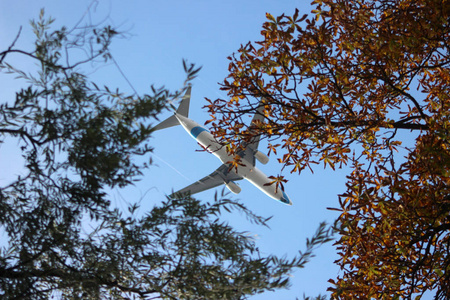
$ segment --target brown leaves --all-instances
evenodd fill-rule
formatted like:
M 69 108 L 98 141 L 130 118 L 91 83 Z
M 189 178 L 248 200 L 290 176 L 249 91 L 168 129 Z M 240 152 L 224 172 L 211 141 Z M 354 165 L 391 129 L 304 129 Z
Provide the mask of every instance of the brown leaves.
M 337 287 L 329 289 L 342 298 L 351 297 L 358 298 L 381 293 L 390 297 L 400 296 L 406 298 L 412 294 L 445 286 L 444 282 L 447 278 L 443 269 L 448 263 L 449 240 L 448 229 L 450 229 L 449 207 L 450 180 L 446 173 L 450 165 L 449 152 L 440 152 L 440 159 L 435 157 L 436 151 L 442 147 L 442 143 L 428 135 L 420 139 L 419 146 L 410 156 L 408 161 L 393 169 L 384 168 L 371 172 L 363 171 L 359 165 L 349 177 L 347 192 L 341 195 L 341 206 L 344 211 L 339 218 L 341 238 L 336 244 L 341 256 L 337 263 L 347 270 L 335 283 Z M 382 266 L 378 273 L 372 267 Z
M 270 139 L 269 152 L 280 155 L 279 162 L 293 172 L 300 172 L 318 163 L 333 169 L 346 165 L 352 168 L 345 191 L 340 197 L 340 231 L 342 235 L 336 246 L 341 257 L 337 262 L 344 270 L 331 289 L 334 297 L 344 299 L 379 297 L 389 299 L 397 297 L 407 298 L 416 293 L 437 289 L 438 298 L 450 298 L 449 252 L 450 206 L 450 95 L 450 6 L 447 0 L 354 1 L 332 0 L 315 0 L 313 15 L 300 17 L 297 10 L 292 17 L 267 15 L 268 20 L 263 25 L 262 40 L 242 46 L 236 55 L 230 58 L 229 75 L 223 86 L 231 99 L 210 101 L 208 108 L 212 118 L 213 132 L 233 148 L 255 136 Z M 244 116 L 254 113 L 258 107 L 254 99 L 265 98 L 264 121 L 250 129 Z M 281 186 L 285 178 L 272 177 L 274 183 Z M 402 144 L 411 144 L 410 148 L 402 148 Z
M 284 176 L 280 175 L 276 176 L 269 176 L 269 179 L 273 180 L 272 181 L 268 183 L 264 184 L 267 186 L 270 185 L 275 184 L 275 189 L 277 192 L 280 187 L 282 191 L 284 191 L 284 187 L 283 183 L 286 183 L 287 181 L 288 180 L 284 179 Z

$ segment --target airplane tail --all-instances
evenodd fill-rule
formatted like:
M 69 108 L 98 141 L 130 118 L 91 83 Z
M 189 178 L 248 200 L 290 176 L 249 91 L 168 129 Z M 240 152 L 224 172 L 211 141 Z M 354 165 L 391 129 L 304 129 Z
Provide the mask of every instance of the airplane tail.
M 191 86 L 188 86 L 188 87 L 185 94 L 182 99 L 178 108 L 175 113 L 183 116 L 188 117 L 189 112 L 189 108 L 191 93 Z M 153 128 L 154 132 L 155 131 L 179 125 L 179 122 L 175 115 L 173 115 L 160 123 Z
M 188 86 L 188 87 L 185 94 L 182 99 L 180 104 L 176 112 L 176 113 L 185 117 L 188 117 L 189 111 L 190 100 L 191 94 L 191 86 Z

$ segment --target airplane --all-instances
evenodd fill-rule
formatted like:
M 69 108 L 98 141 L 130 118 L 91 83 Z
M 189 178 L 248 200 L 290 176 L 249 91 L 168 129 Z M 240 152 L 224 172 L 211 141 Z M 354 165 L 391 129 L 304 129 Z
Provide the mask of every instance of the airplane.
M 180 125 L 202 146 L 221 160 L 223 164 L 213 172 L 200 180 L 168 196 L 173 197 L 177 195 L 186 193 L 195 194 L 224 184 L 231 192 L 237 194 L 241 191 L 241 187 L 234 182 L 244 179 L 247 180 L 267 195 L 272 198 L 286 205 L 293 205 L 287 194 L 279 188 L 276 188 L 275 184 L 269 184 L 273 181 L 255 166 L 256 160 L 265 165 L 269 160 L 266 155 L 257 150 L 259 142 L 259 137 L 256 137 L 252 142 L 245 145 L 245 149 L 238 153 L 241 159 L 241 164 L 237 167 L 232 167 L 230 163 L 235 158 L 226 151 L 226 147 L 219 143 L 208 130 L 194 121 L 188 118 L 191 93 L 191 86 L 189 86 L 179 105 L 178 109 L 174 113 L 174 115 L 161 122 L 153 128 L 154 131 Z M 257 112 L 254 116 L 252 122 L 263 119 L 263 113 Z

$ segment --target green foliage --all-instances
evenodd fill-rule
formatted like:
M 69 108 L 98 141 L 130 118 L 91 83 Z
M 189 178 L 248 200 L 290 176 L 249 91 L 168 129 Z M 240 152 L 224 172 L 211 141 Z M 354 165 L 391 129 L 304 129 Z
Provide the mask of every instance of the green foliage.
M 137 216 L 138 205 L 131 205 L 127 214 L 111 206 L 106 189 L 117 186 L 124 187 L 133 183 L 148 164 L 138 164 L 136 157 L 150 154 L 152 149 L 148 142 L 152 130 L 150 123 L 172 100 L 176 100 L 185 89 L 172 93 L 164 89 L 152 89 L 152 95 L 129 95 L 90 82 L 83 70 L 87 65 L 104 63 L 112 58 L 108 48 L 113 38 L 120 34 L 110 27 L 98 28 L 89 26 L 71 30 L 64 28 L 51 32 L 52 19 L 46 19 L 41 11 L 40 20 L 31 22 L 36 36 L 35 51 L 28 52 L 14 48 L 15 40 L 8 49 L 0 53 L 0 72 L 15 76 L 27 84 L 16 95 L 16 100 L 0 104 L 0 143 L 8 139 L 15 139 L 25 162 L 23 175 L 0 187 L 0 231 L 5 238 L 0 246 L 0 298 L 5 299 L 47 299 L 54 297 L 65 299 L 127 299 L 131 298 L 196 299 L 242 299 L 253 294 L 289 286 L 289 273 L 295 268 L 302 268 L 312 255 L 313 248 L 329 240 L 331 232 L 322 225 L 315 236 L 308 243 L 306 252 L 290 260 L 273 256 L 261 257 L 254 242 L 246 232 L 238 232 L 220 218 L 222 212 L 241 212 L 251 222 L 265 226 L 268 220 L 255 215 L 243 205 L 235 201 L 221 198 L 207 204 L 187 196 L 180 199 L 168 199 L 155 207 L 143 216 Z M 36 73 L 30 74 L 13 66 L 7 61 L 12 52 L 31 59 L 40 65 Z M 184 63 L 187 78 L 185 86 L 195 77 L 199 69 Z M 73 53 L 86 53 L 83 58 Z M 79 61 L 71 62 L 74 56 Z

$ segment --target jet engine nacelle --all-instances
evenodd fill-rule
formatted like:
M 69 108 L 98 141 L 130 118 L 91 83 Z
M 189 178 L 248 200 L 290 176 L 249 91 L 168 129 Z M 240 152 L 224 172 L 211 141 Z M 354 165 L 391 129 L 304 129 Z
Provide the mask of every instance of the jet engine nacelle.
M 267 164 L 269 160 L 268 156 L 263 153 L 259 151 L 256 151 L 255 156 L 258 161 L 263 164 Z
M 228 189 L 233 193 L 235 194 L 239 194 L 241 191 L 241 187 L 232 181 L 231 181 L 227 183 L 225 183 L 225 184 Z

